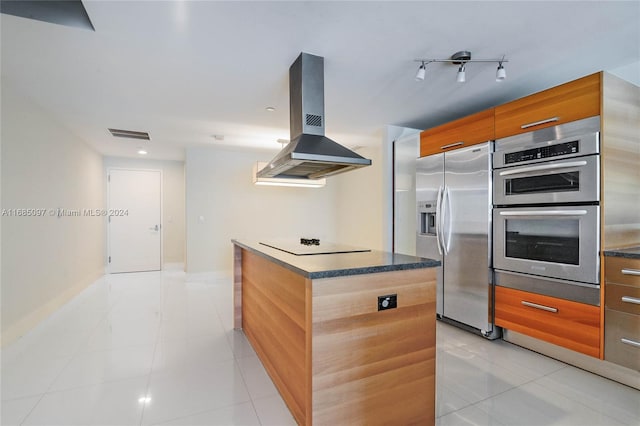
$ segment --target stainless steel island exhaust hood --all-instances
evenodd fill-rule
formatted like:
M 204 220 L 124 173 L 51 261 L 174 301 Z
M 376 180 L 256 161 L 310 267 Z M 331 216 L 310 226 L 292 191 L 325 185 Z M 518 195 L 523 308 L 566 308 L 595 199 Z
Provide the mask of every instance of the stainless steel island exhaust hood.
M 290 141 L 256 176 L 263 178 L 278 178 L 317 179 L 371 165 L 371 160 L 363 157 L 347 148 L 324 136 L 324 58 L 302 52 L 289 69 L 290 102 Z

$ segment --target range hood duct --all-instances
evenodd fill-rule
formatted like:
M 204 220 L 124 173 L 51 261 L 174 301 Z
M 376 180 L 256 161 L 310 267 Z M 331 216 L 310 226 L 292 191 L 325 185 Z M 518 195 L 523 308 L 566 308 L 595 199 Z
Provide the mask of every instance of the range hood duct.
M 290 102 L 290 142 L 256 175 L 261 178 L 278 178 L 317 179 L 371 165 L 371 161 L 330 139 L 324 136 L 324 58 L 302 52 L 290 67 L 289 74 Z

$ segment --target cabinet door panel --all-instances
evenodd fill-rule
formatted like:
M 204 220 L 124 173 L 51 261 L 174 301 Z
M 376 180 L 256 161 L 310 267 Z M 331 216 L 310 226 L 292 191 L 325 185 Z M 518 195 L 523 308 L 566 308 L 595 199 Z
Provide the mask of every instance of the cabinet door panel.
M 495 135 L 496 139 L 536 130 L 589 117 L 600 115 L 601 93 L 601 74 L 597 73 L 562 85 L 551 88 L 499 106 L 495 108 Z
M 489 141 L 494 139 L 494 110 L 493 108 L 423 131 L 420 136 L 420 156 L 422 157 Z
M 640 260 L 636 259 L 631 259 L 619 257 L 606 256 L 605 259 L 605 274 L 606 282 L 636 287 L 640 288 Z
M 607 283 L 605 290 L 606 307 L 612 309 L 638 315 L 640 315 L 640 287 L 636 287 Z
M 496 286 L 495 291 L 495 321 L 496 325 L 585 354 L 596 357 L 600 357 L 600 307 L 584 304 L 508 288 Z
M 606 309 L 605 314 L 605 360 L 637 370 L 640 370 L 640 316 Z

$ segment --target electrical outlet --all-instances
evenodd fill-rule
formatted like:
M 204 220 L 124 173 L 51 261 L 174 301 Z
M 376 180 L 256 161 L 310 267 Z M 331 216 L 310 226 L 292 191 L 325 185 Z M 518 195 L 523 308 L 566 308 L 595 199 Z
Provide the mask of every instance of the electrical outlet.
M 397 308 L 397 294 L 390 294 L 392 295 L 379 296 L 378 299 L 378 311 Z

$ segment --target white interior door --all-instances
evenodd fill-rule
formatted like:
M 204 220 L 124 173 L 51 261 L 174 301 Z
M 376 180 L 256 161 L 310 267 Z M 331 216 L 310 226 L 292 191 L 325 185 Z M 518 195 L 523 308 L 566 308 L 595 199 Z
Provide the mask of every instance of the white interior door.
M 161 269 L 161 172 L 152 170 L 129 170 L 111 169 L 108 174 L 109 198 L 108 202 L 109 210 L 108 230 L 109 234 L 109 273 L 146 271 L 156 271 Z

